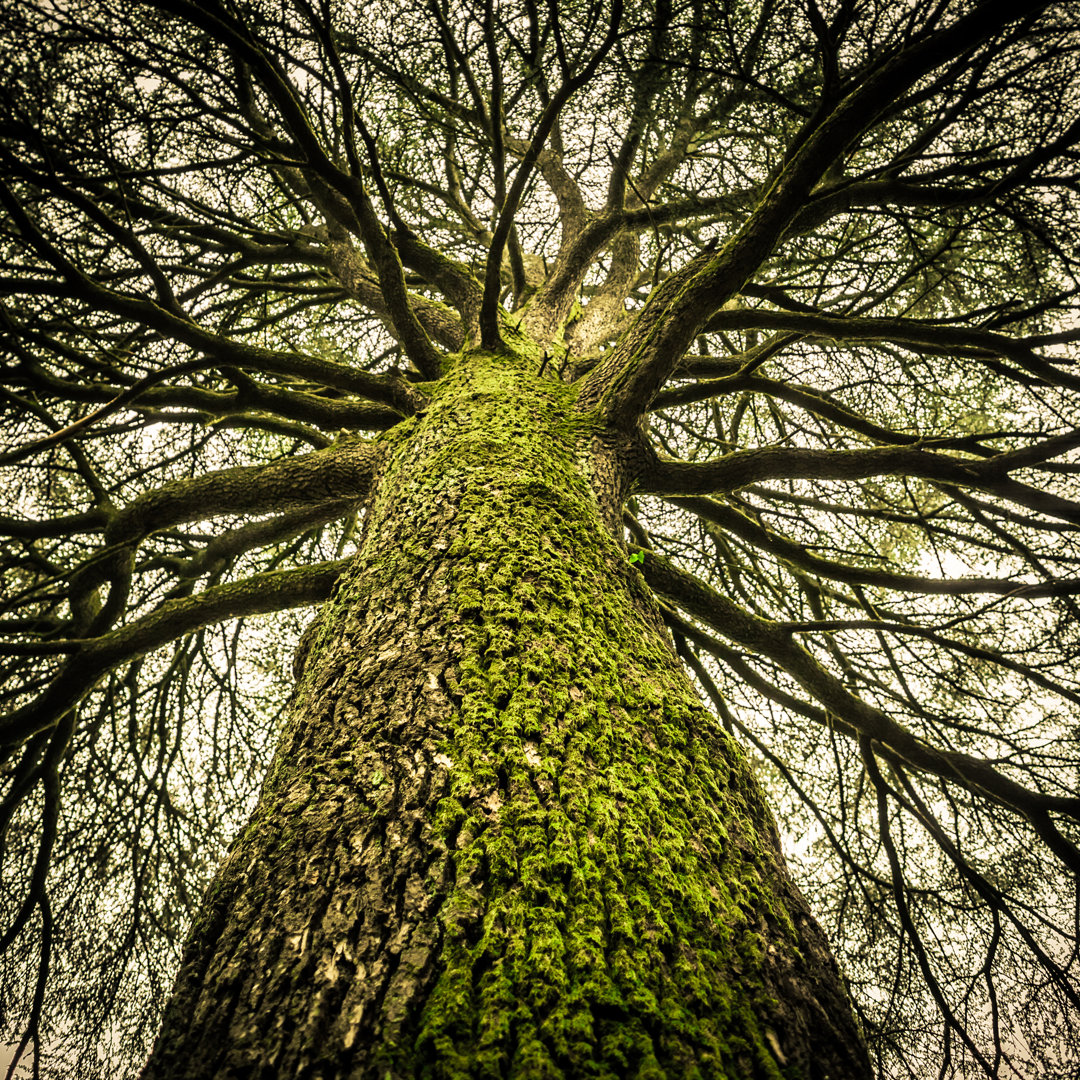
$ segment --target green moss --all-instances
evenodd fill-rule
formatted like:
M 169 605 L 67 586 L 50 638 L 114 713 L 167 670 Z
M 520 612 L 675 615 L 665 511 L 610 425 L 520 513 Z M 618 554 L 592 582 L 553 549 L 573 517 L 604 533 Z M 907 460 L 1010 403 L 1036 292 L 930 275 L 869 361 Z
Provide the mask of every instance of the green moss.
M 453 849 L 456 887 L 440 909 L 445 943 L 440 975 L 423 1011 L 416 1044 L 400 1048 L 395 1067 L 403 1074 L 449 1077 L 734 1076 L 750 1060 L 761 1070 L 772 1057 L 742 1003 L 754 998 L 754 970 L 764 958 L 761 941 L 746 930 L 749 914 L 772 908 L 752 859 L 762 853 L 740 792 L 749 782 L 744 759 L 709 726 L 665 644 L 646 621 L 640 584 L 615 540 L 606 533 L 578 460 L 585 429 L 572 413 L 573 389 L 536 376 L 535 357 L 471 353 L 451 369 L 384 478 L 397 512 L 403 499 L 431 508 L 444 499 L 456 515 L 445 557 L 462 639 L 457 674 L 460 703 L 443 750 L 453 761 L 452 793 L 440 804 L 434 827 Z M 422 529 L 413 548 L 384 554 L 382 572 L 401 575 L 403 563 L 430 559 Z
M 431 820 L 432 843 L 450 852 L 453 882 L 438 911 L 442 944 L 438 974 L 411 1033 L 380 1050 L 389 1076 L 446 1078 L 769 1077 L 781 1075 L 757 1016 L 773 1013 L 763 972 L 768 947 L 793 948 L 794 928 L 762 869 L 772 859 L 758 832 L 767 822 L 745 758 L 706 715 L 651 616 L 651 601 L 638 571 L 606 528 L 581 465 L 592 423 L 573 412 L 574 388 L 541 376 L 533 349 L 513 354 L 467 353 L 449 366 L 424 413 L 398 428 L 368 525 L 369 542 L 329 606 L 311 657 L 327 647 L 380 587 L 406 589 L 438 569 L 446 634 L 453 644 L 454 708 L 438 751 L 452 761 L 449 788 Z M 374 771 L 363 778 L 368 797 L 376 799 L 383 777 Z

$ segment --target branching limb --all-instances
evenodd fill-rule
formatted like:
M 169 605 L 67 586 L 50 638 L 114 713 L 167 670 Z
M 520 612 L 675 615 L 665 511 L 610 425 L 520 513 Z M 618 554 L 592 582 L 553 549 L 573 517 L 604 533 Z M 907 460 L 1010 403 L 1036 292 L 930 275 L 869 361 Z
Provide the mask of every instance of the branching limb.
M 4 374 L 5 385 L 24 388 L 36 396 L 67 402 L 102 403 L 101 407 L 68 426 L 74 430 L 54 432 L 49 438 L 61 443 L 124 408 L 158 420 L 176 415 L 178 410 L 192 410 L 203 420 L 222 423 L 289 424 L 293 420 L 337 433 L 339 429 L 381 431 L 401 421 L 401 412 L 383 406 L 328 397 L 316 392 L 320 387 L 283 386 L 254 379 L 237 367 L 223 367 L 215 360 L 193 362 L 198 370 L 209 368 L 220 371 L 235 389 L 212 389 L 199 385 L 160 386 L 160 382 L 178 369 L 168 368 L 137 381 L 121 369 L 110 367 L 101 379 L 89 381 L 63 377 L 54 373 L 18 343 L 13 347 L 24 357 L 20 365 Z M 45 335 L 27 334 L 27 340 L 37 343 L 58 357 L 80 367 L 91 367 L 92 359 Z M 50 444 L 32 443 L 9 452 L 4 461 L 16 461 Z M 316 441 L 319 433 L 308 433 L 306 441 Z
M 336 580 L 352 560 L 343 559 L 298 569 L 258 574 L 242 580 L 212 587 L 191 597 L 164 601 L 158 608 L 126 625 L 93 639 L 51 643 L 54 650 L 72 650 L 72 657 L 52 683 L 37 699 L 0 719 L 0 746 L 13 747 L 52 727 L 79 702 L 108 671 L 194 631 L 217 622 L 315 604 L 328 597 Z
M 74 621 L 67 633 L 83 637 L 105 634 L 120 616 L 129 600 L 135 572 L 137 547 L 148 534 L 195 520 L 209 520 L 221 515 L 290 510 L 275 520 L 254 523 L 221 537 L 192 562 L 177 568 L 187 580 L 204 573 L 207 568 L 269 538 L 282 539 L 347 511 L 365 498 L 382 457 L 382 445 L 351 439 L 323 451 L 262 465 L 215 471 L 191 479 L 174 481 L 149 492 L 117 511 L 106 505 L 99 508 L 107 519 L 103 535 L 104 547 L 92 553 L 69 573 L 68 595 Z M 15 648 L 23 654 L 39 651 L 25 643 Z M 109 590 L 103 603 L 98 592 L 103 585 Z M 52 645 L 40 651 L 58 651 Z
M 566 77 L 545 108 L 533 132 L 528 149 L 517 168 L 513 181 L 499 210 L 499 217 L 489 246 L 484 279 L 484 292 L 480 315 L 481 343 L 487 348 L 496 349 L 501 341 L 501 329 L 498 314 L 503 253 L 520 203 L 539 156 L 563 108 L 576 91 L 587 84 L 616 42 L 622 17 L 622 0 L 613 0 L 606 37 L 576 75 Z
M 170 482 L 137 498 L 111 519 L 104 535 L 108 544 L 128 544 L 154 531 L 194 520 L 205 520 L 225 514 L 260 513 L 297 505 L 317 505 L 336 500 L 362 501 L 366 497 L 385 450 L 381 443 L 349 438 L 324 450 L 256 466 L 246 466 L 210 472 L 194 478 Z
M 257 347 L 208 331 L 185 315 L 177 314 L 148 299 L 112 290 L 87 275 L 58 248 L 31 222 L 8 187 L 0 182 L 0 202 L 11 215 L 27 243 L 63 277 L 69 291 L 77 297 L 102 309 L 156 331 L 220 362 L 276 374 L 290 375 L 344 390 L 390 406 L 403 415 L 411 415 L 422 407 L 423 398 L 399 378 L 376 376 L 342 365 L 298 353 L 289 353 Z
M 1005 357 L 1021 369 L 1045 384 L 1080 389 L 1080 378 L 1036 353 L 1031 341 L 985 330 L 937 325 L 912 319 L 890 318 L 838 317 L 816 312 L 804 312 L 740 307 L 717 312 L 709 320 L 707 329 L 718 331 L 752 328 L 794 332 L 813 338 L 847 342 L 862 341 L 881 341 L 951 356 L 969 357 L 984 363 L 996 357 Z M 1000 366 L 993 366 L 995 372 L 1007 374 Z
M 738 292 L 780 241 L 829 167 L 882 114 L 884 102 L 891 102 L 926 74 L 994 34 L 1001 26 L 1018 16 L 1014 7 L 1003 0 L 986 0 L 944 29 L 936 31 L 898 51 L 866 75 L 851 92 L 823 116 L 813 116 L 793 142 L 795 147 L 742 227 L 717 253 L 705 252 L 690 261 L 654 291 L 642 313 L 609 356 L 585 380 L 578 403 L 582 409 L 596 408 L 605 422 L 631 429 L 675 368 L 690 343 L 715 311 Z
M 688 463 L 655 458 L 640 475 L 637 488 L 644 492 L 666 495 L 696 495 L 735 490 L 771 479 L 855 480 L 876 476 L 902 475 L 936 481 L 944 485 L 980 490 L 1027 508 L 1075 524 L 1080 524 L 1080 503 L 1011 479 L 1005 474 L 1011 468 L 1058 454 L 1080 442 L 1080 434 L 1072 432 L 1037 443 L 1037 448 L 1018 452 L 1017 459 L 1005 452 L 980 460 L 963 459 L 910 447 L 888 446 L 863 450 L 791 450 L 779 445 L 729 453 L 709 463 Z
M 940 750 L 907 731 L 889 715 L 856 697 L 778 624 L 753 615 L 661 557 L 653 555 L 646 558 L 642 568 L 648 582 L 658 593 L 736 644 L 769 658 L 854 732 L 882 744 L 915 769 L 927 772 L 984 794 L 1022 814 L 1051 845 L 1054 851 L 1074 872 L 1080 872 L 1080 853 L 1063 837 L 1048 817 L 1051 810 L 1080 820 L 1080 797 L 1043 795 L 1012 780 L 986 762 L 960 752 Z
M 897 590 L 902 592 L 941 595 L 976 595 L 980 594 L 1034 598 L 1080 593 L 1080 578 L 1055 579 L 1039 583 L 1029 583 L 978 576 L 962 578 L 941 578 L 900 573 L 823 558 L 782 534 L 755 521 L 741 510 L 714 499 L 674 497 L 671 502 L 721 527 L 724 531 L 740 537 L 762 550 L 794 566 L 830 580 Z

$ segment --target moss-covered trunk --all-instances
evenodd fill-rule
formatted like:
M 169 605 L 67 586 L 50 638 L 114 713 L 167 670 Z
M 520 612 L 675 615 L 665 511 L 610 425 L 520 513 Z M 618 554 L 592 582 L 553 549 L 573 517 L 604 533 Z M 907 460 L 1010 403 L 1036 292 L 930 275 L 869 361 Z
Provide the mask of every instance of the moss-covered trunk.
M 425 414 L 398 431 L 368 517 L 362 551 L 321 617 L 288 725 L 253 819 L 234 845 L 205 902 L 146 1078 L 661 1077 L 865 1077 L 869 1068 L 823 937 L 782 867 L 775 831 L 744 758 L 699 703 L 671 649 L 640 575 L 603 522 L 590 448 L 603 444 L 572 409 L 572 389 L 530 373 L 537 365 L 473 352 L 441 381 Z

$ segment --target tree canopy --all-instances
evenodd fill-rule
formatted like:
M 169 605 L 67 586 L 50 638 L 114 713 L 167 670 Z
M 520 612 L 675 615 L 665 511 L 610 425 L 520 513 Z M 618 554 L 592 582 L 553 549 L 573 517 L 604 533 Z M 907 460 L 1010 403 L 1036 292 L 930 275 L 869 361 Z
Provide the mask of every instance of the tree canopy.
M 296 637 L 355 549 L 378 443 L 420 412 L 452 353 L 513 339 L 534 350 L 538 372 L 569 384 L 631 482 L 610 523 L 662 605 L 674 643 L 705 699 L 754 760 L 786 836 L 792 868 L 835 947 L 882 1076 L 1065 1076 L 1077 1041 L 1080 838 L 1080 402 L 1077 363 L 1080 238 L 1080 12 L 1068 2 L 829 0 L 434 0 L 367 4 L 346 0 L 17 0 L 0 12 L 0 326 L 4 344 L 0 620 L 3 874 L 0 989 L 6 1039 L 45 1075 L 116 1075 L 145 1055 L 192 910 L 218 857 L 252 805 L 289 692 Z

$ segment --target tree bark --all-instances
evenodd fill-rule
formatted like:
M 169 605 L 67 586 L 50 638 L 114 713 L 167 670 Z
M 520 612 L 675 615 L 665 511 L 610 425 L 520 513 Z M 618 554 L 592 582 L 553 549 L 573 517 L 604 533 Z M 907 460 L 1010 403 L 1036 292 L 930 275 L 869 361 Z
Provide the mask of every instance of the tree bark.
M 208 1078 L 749 1077 L 864 1078 L 870 1066 L 827 943 L 782 864 L 777 834 L 744 755 L 700 704 L 675 656 L 645 581 L 604 522 L 620 497 L 593 420 L 573 411 L 574 388 L 538 376 L 534 358 L 477 351 L 465 354 L 440 381 L 426 410 L 389 433 L 387 460 L 370 505 L 362 547 L 323 613 L 304 664 L 291 715 L 253 817 L 234 845 L 203 902 L 145 1080 Z

